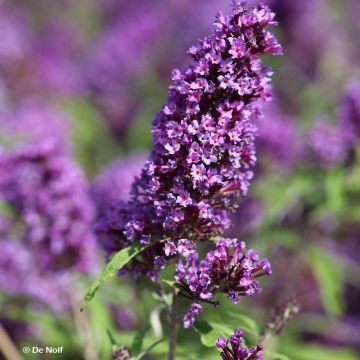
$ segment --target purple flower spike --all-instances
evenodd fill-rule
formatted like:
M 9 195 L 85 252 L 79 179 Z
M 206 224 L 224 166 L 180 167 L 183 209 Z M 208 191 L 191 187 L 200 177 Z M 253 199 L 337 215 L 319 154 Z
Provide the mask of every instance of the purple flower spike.
M 170 256 L 175 255 L 178 251 L 178 250 L 174 242 L 168 242 L 165 244 L 165 248 L 164 251 L 166 256 Z
M 195 320 L 195 315 L 197 315 L 201 313 L 202 311 L 202 307 L 200 304 L 194 303 L 193 303 L 190 308 L 190 312 L 186 313 L 183 319 L 184 328 L 190 328 L 193 324 Z
M 224 337 L 220 336 L 217 340 L 216 345 L 216 347 L 224 349 L 227 346 L 228 340 L 227 341 Z
M 360 137 L 360 81 L 358 80 L 346 88 L 341 104 L 338 115 L 340 119 L 340 132 L 343 133 L 349 146 L 354 147 L 356 143 Z
M 172 82 L 169 88 L 167 102 L 152 122 L 153 148 L 139 178 L 133 183 L 131 200 L 117 205 L 107 212 L 97 226 L 98 232 L 109 255 L 141 239 L 145 235 L 151 235 L 152 243 L 144 252 L 141 261 L 134 259 L 128 269 L 144 274 L 153 268 L 155 256 L 174 252 L 166 244 L 169 239 L 178 247 L 177 251 L 190 259 L 195 258 L 189 246 L 179 239 L 186 238 L 191 244 L 199 240 L 206 241 L 223 233 L 230 225 L 229 214 L 239 205 L 239 197 L 247 194 L 256 160 L 254 143 L 256 134 L 255 120 L 260 114 L 258 103 L 271 100 L 270 68 L 261 65 L 261 56 L 270 53 L 277 55 L 281 53 L 281 47 L 267 27 L 275 25 L 274 14 L 266 5 L 248 9 L 236 2 L 230 16 L 219 14 L 216 19 L 214 32 L 203 39 L 188 52 L 192 60 L 191 64 L 182 71 L 175 69 L 172 74 Z M 211 299 L 212 291 L 204 288 L 198 294 L 203 299 Z M 259 292 L 255 281 L 246 288 L 247 294 Z M 233 262 L 237 262 L 236 254 Z
M 333 166 L 346 159 L 347 153 L 349 147 L 346 138 L 346 133 L 342 132 L 337 124 L 331 124 L 326 117 L 318 117 L 315 121 L 312 129 L 311 129 L 309 146 L 311 151 L 316 157 L 323 167 L 328 168 Z
M 216 347 L 222 349 L 221 356 L 223 360 L 263 360 L 262 349 L 262 345 L 257 345 L 248 349 L 243 343 L 243 339 L 244 334 L 240 329 L 236 329 L 233 335 L 228 339 L 221 336 L 216 342 Z
M 180 260 L 176 267 L 176 274 L 175 279 L 182 284 L 181 291 L 185 296 L 195 301 L 206 302 L 218 307 L 217 302 L 211 300 L 214 295 L 219 292 L 227 293 L 230 300 L 235 304 L 239 303 L 241 296 L 252 296 L 261 292 L 260 284 L 257 280 L 259 277 L 271 274 L 271 268 L 269 262 L 265 259 L 259 259 L 259 256 L 252 250 L 245 252 L 245 246 L 244 242 L 239 242 L 235 239 L 220 239 L 216 244 L 216 249 L 207 253 L 206 259 L 201 261 L 195 250 L 191 253 L 184 255 L 185 262 Z M 192 316 L 197 314 L 192 310 Z
M 131 186 L 136 176 L 140 175 L 142 167 L 145 163 L 147 154 L 143 153 L 135 153 L 116 160 L 105 168 L 96 178 L 91 187 L 91 193 L 99 213 L 103 212 L 109 207 L 119 201 L 124 201 L 128 200 L 130 196 Z
M 80 271 L 88 271 L 96 266 L 96 244 L 92 229 L 94 218 L 94 209 L 88 193 L 88 184 L 83 172 L 69 155 L 66 132 L 62 131 L 64 120 L 61 116 L 52 110 L 39 104 L 24 104 L 11 114 L 7 114 L 0 123 L 1 130 L 11 138 L 25 139 L 19 142 L 16 146 L 1 153 L 0 199 L 13 209 L 17 216 L 13 221 L 12 227 L 21 229 L 18 235 L 21 240 L 35 252 L 38 266 L 44 270 L 55 270 L 73 268 Z

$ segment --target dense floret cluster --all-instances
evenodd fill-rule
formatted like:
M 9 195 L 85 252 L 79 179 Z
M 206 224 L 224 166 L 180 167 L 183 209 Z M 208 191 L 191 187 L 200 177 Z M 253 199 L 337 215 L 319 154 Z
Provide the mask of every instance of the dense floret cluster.
M 340 107 L 338 116 L 340 117 L 341 131 L 346 137 L 349 146 L 353 147 L 357 142 L 360 136 L 360 81 L 358 80 L 349 86 L 345 91 Z
M 309 146 L 312 153 L 322 166 L 326 168 L 330 167 L 342 161 L 346 158 L 349 149 L 349 145 L 346 141 L 346 134 L 341 132 L 341 129 L 339 125 L 330 123 L 326 117 L 318 117 L 314 122 L 309 135 Z
M 256 148 L 261 164 L 268 163 L 269 160 L 285 168 L 289 168 L 293 165 L 300 150 L 300 145 L 296 130 L 296 123 L 294 118 L 282 112 L 278 104 L 274 101 L 263 108 L 264 118 L 261 118 L 258 122 L 259 134 L 256 140 Z
M 70 300 L 69 295 L 71 283 L 71 278 L 69 274 L 65 272 L 55 272 L 47 273 L 34 267 L 39 261 L 36 255 L 29 246 L 23 244 L 13 238 L 4 239 L 2 234 L 2 238 L 0 242 L 2 251 L 2 255 L 0 259 L 0 290 L 5 291 L 13 296 L 35 299 L 38 306 L 44 305 L 55 311 L 62 311 L 70 305 Z
M 109 253 L 127 246 L 135 241 L 153 245 L 143 255 L 142 261 L 137 263 L 137 273 L 146 273 L 153 270 L 154 260 L 163 246 L 164 240 L 170 237 L 176 243 L 179 239 L 204 240 L 222 233 L 229 225 L 228 213 L 237 207 L 239 195 L 246 195 L 252 175 L 252 169 L 256 161 L 254 143 L 256 129 L 251 120 L 260 114 L 256 101 L 261 100 L 266 101 L 271 98 L 270 69 L 261 65 L 260 55 L 269 53 L 281 54 L 281 47 L 266 26 L 275 24 L 274 15 L 267 6 L 260 6 L 248 10 L 235 1 L 233 13 L 230 17 L 218 13 L 215 24 L 216 29 L 212 35 L 205 38 L 196 46 L 190 48 L 189 53 L 193 60 L 192 64 L 183 71 L 174 69 L 166 105 L 153 121 L 153 149 L 139 179 L 134 183 L 131 202 L 120 204 L 108 212 L 97 228 Z
M 262 354 L 262 345 L 257 345 L 253 347 L 249 348 L 245 346 L 243 338 L 244 334 L 240 329 L 236 329 L 233 335 L 227 339 L 223 337 L 219 337 L 215 345 L 221 350 L 221 356 L 223 360 L 263 360 L 264 358 Z
M 130 196 L 131 187 L 136 177 L 140 175 L 143 166 L 146 161 L 147 154 L 143 153 L 137 153 L 126 156 L 114 161 L 105 168 L 95 179 L 91 187 L 91 192 L 96 206 L 99 213 L 101 213 L 114 204 L 120 201 L 125 201 L 129 200 Z
M 203 301 L 211 303 L 218 307 L 218 302 L 208 301 L 217 293 L 227 293 L 230 300 L 235 304 L 239 303 L 241 296 L 253 296 L 261 291 L 260 284 L 256 279 L 264 275 L 271 275 L 271 267 L 269 263 L 266 259 L 259 259 L 259 256 L 251 249 L 245 252 L 245 242 L 239 242 L 235 239 L 222 239 L 217 241 L 215 250 L 208 252 L 204 260 L 199 260 L 199 255 L 196 251 L 194 245 L 188 240 L 183 239 L 178 242 L 177 250 L 174 243 L 166 244 L 165 248 L 165 252 L 170 255 L 174 255 L 176 251 L 184 257 L 185 261 L 179 261 L 176 266 L 176 273 L 175 277 L 176 281 L 180 283 L 181 290 L 181 294 L 186 297 L 199 302 Z M 195 312 L 191 308 L 190 312 L 184 316 L 184 327 L 190 327 L 194 321 L 194 316 L 201 311 Z
M 14 143 L 3 149 L 0 155 L 0 163 L 2 171 L 0 177 L 0 198 L 10 210 L 11 214 L 9 221 L 13 224 L 9 228 L 16 232 L 11 237 L 17 238 L 34 252 L 39 267 L 45 270 L 53 269 L 74 268 L 82 271 L 91 269 L 94 265 L 95 247 L 95 240 L 91 230 L 94 214 L 93 206 L 88 193 L 87 183 L 83 173 L 74 161 L 70 158 L 65 134 L 58 125 L 65 122 L 64 118 L 48 109 L 44 109 L 30 106 L 5 118 L 1 125 L 8 139 L 15 139 Z
M 163 27 L 165 15 L 159 10 L 157 2 L 151 2 L 132 0 L 127 4 L 121 3 L 121 9 L 116 9 L 117 18 L 110 21 L 100 35 L 87 59 L 85 84 L 96 104 L 102 112 L 117 136 L 123 136 L 137 107 L 138 95 L 132 87 L 134 79 L 144 66 L 144 62 L 149 61 L 148 54 Z

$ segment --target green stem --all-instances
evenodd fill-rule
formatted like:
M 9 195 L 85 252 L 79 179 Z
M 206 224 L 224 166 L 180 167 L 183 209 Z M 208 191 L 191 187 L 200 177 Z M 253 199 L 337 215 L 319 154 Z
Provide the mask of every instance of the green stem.
M 177 316 L 178 312 L 179 290 L 174 288 L 173 293 L 173 297 L 170 315 L 170 330 L 169 345 L 169 349 L 168 360 L 175 360 L 176 354 L 176 346 L 178 330 L 178 320 Z

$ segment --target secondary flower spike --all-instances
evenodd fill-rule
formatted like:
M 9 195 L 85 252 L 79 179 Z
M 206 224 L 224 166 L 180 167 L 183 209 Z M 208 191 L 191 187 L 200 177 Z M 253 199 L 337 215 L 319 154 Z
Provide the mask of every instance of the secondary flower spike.
M 139 178 L 133 184 L 131 201 L 119 204 L 108 211 L 97 227 L 109 254 L 138 241 L 145 244 L 152 244 L 142 255 L 141 262 L 133 261 L 136 272 L 151 275 L 155 280 L 156 274 L 164 265 L 160 257 L 154 264 L 155 257 L 162 255 L 165 240 L 169 238 L 176 243 L 179 239 L 206 240 L 213 236 L 221 234 L 230 224 L 228 213 L 238 206 L 239 196 L 247 193 L 256 159 L 254 144 L 256 132 L 252 119 L 260 114 L 258 102 L 271 100 L 270 68 L 262 66 L 260 56 L 269 53 L 280 55 L 282 49 L 273 34 L 265 27 L 276 24 L 274 14 L 266 5 L 247 10 L 241 3 L 234 2 L 232 15 L 228 16 L 218 13 L 215 23 L 215 30 L 188 51 L 192 61 L 186 69 L 173 71 L 166 104 L 153 121 L 153 148 Z
M 179 261 L 176 266 L 175 280 L 179 283 L 180 294 L 185 297 L 200 302 L 204 301 L 212 304 L 218 307 L 219 303 L 211 300 L 216 293 L 227 293 L 230 300 L 235 304 L 240 303 L 240 296 L 252 296 L 261 292 L 260 283 L 256 280 L 260 277 L 266 275 L 271 275 L 271 267 L 269 263 L 266 259 L 260 259 L 257 253 L 250 249 L 245 252 L 245 242 L 239 242 L 235 239 L 222 239 L 217 241 L 215 250 L 208 252 L 205 259 L 200 261 L 194 245 L 188 240 L 182 239 L 179 243 L 177 250 L 183 257 L 185 261 Z M 184 327 L 190 327 L 193 323 L 197 314 L 201 313 L 201 306 L 194 303 L 191 308 L 184 318 Z
M 262 350 L 262 346 L 258 345 L 248 348 L 245 345 L 243 339 L 244 334 L 240 329 L 236 329 L 233 334 L 228 340 L 221 336 L 217 339 L 216 344 L 217 348 L 221 349 L 221 358 L 224 360 L 264 360 L 261 350 Z

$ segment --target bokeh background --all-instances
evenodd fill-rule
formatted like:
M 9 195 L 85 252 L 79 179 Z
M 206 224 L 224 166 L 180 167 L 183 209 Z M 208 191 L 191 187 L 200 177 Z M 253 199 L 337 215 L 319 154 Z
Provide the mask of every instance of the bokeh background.
M 117 201 L 127 199 L 132 180 L 139 173 L 151 145 L 151 121 L 164 102 L 171 70 L 188 64 L 186 50 L 211 28 L 216 11 L 229 9 L 229 0 L 1 0 L 0 6 L 0 347 L 4 351 L 0 358 L 16 360 L 14 348 L 26 359 L 110 359 L 113 341 L 139 352 L 167 334 L 161 303 L 149 281 L 123 278 L 107 282 L 84 312 L 79 312 L 84 293 L 106 261 L 93 232 L 94 222 L 108 206 Z M 264 118 L 259 121 L 258 162 L 250 192 L 234 216 L 234 225 L 227 235 L 239 237 L 271 261 L 274 273 L 265 283 L 263 293 L 255 298 L 245 299 L 237 306 L 225 302 L 220 311 L 208 307 L 201 317 L 248 330 L 251 339 L 251 332 L 263 328 L 273 309 L 290 297 L 295 298 L 302 310 L 281 335 L 272 336 L 266 343 L 269 359 L 316 360 L 357 360 L 360 355 L 360 42 L 360 0 L 268 0 L 279 21 L 278 36 L 284 48 L 284 57 L 266 60 L 274 69 L 274 101 L 264 108 Z M 215 348 L 204 348 L 195 330 L 183 330 L 179 334 L 178 359 L 217 359 L 220 355 Z M 23 346 L 64 346 L 63 354 L 56 355 L 21 354 Z M 163 340 L 147 355 L 148 359 L 166 359 L 167 343 Z M 229 314 L 245 314 L 255 320 L 257 325 L 246 318 Z

